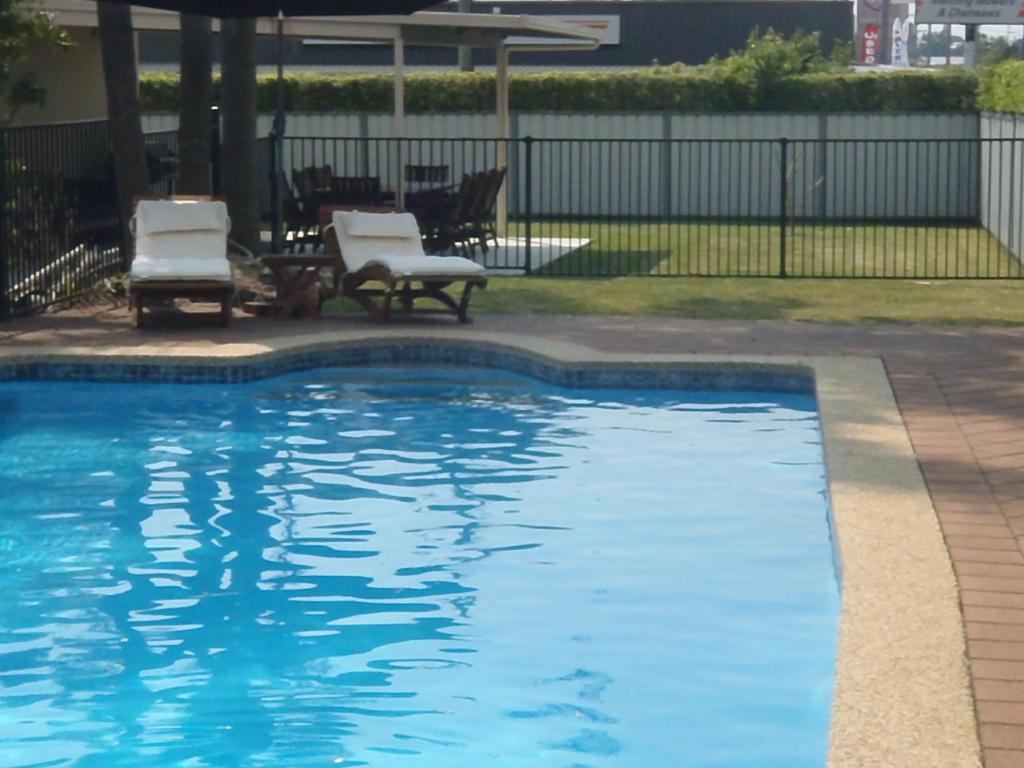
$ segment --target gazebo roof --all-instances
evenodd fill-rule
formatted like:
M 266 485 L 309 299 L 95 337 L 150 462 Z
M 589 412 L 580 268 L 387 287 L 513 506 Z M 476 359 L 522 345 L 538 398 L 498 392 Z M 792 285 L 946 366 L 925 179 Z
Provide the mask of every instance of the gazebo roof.
M 601 34 L 584 26 L 532 16 L 472 13 L 422 12 L 410 15 L 311 17 L 287 17 L 284 21 L 284 33 L 295 36 L 390 43 L 400 40 L 408 46 L 467 46 L 485 48 L 507 47 L 594 49 L 599 45 Z M 96 3 L 91 0 L 35 0 L 30 6 L 53 13 L 55 22 L 61 26 L 97 28 Z M 175 30 L 179 28 L 179 14 L 167 11 L 137 6 L 132 8 L 133 22 L 136 29 L 151 30 Z M 259 34 L 277 34 L 277 19 L 260 18 L 256 27 Z
M 546 19 L 537 16 L 468 13 L 420 12 L 406 16 L 363 16 L 335 17 L 331 37 L 339 36 L 345 39 L 390 41 L 401 39 L 407 45 L 452 47 L 461 45 L 484 48 L 495 48 L 501 45 L 555 46 L 586 50 L 596 48 L 600 42 L 600 33 L 580 25 Z M 285 19 L 285 32 L 292 33 L 292 27 L 305 27 L 311 20 Z M 311 28 L 308 32 L 304 29 L 293 34 L 316 34 Z

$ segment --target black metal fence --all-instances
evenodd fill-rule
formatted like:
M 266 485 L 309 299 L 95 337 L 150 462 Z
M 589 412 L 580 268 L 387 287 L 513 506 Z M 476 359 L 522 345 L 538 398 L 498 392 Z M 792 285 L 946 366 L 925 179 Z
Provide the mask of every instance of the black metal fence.
M 648 139 L 395 139 L 288 137 L 283 142 L 283 178 L 272 175 L 271 142 L 261 145 L 261 199 L 269 220 L 274 186 L 293 196 L 289 211 L 313 208 L 292 183 L 307 167 L 323 169 L 341 189 L 376 189 L 372 203 L 414 207 L 417 197 L 456 193 L 464 176 L 495 168 L 508 168 L 502 193 L 489 213 L 496 235 L 471 254 L 495 272 L 574 276 L 634 275 L 947 279 L 1024 277 L 1024 139 L 716 139 L 670 140 Z M 0 130 L 0 318 L 28 313 L 80 294 L 124 267 L 108 125 L 100 121 Z M 152 194 L 173 194 L 177 145 L 175 131 L 146 135 Z
M 120 247 L 121 226 L 107 121 L 84 122 L 12 128 L 0 131 L 0 317 L 27 314 L 88 291 L 100 281 L 124 269 Z M 177 140 L 176 131 L 147 134 L 145 138 L 151 194 L 172 194 L 176 165 Z
M 302 191 L 291 184 L 303 168 L 326 168 L 335 179 L 374 178 L 389 203 L 407 202 L 430 188 L 446 187 L 453 193 L 464 175 L 496 167 L 508 167 L 503 201 L 494 212 L 499 238 L 474 255 L 491 269 L 566 276 L 658 275 L 937 279 L 1022 277 L 1024 140 L 932 139 L 731 140 L 583 139 L 393 139 L 290 137 L 283 142 L 282 165 L 290 194 L 301 199 Z M 435 178 L 425 182 L 422 169 L 435 169 Z

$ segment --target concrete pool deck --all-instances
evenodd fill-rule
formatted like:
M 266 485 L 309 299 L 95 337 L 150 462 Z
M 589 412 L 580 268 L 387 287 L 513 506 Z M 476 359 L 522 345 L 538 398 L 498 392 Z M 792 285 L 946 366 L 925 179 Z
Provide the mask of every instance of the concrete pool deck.
M 381 328 L 356 318 L 287 323 L 241 318 L 230 331 L 187 319 L 140 332 L 131 330 L 125 310 L 47 315 L 0 325 L 0 360 L 14 356 L 113 355 L 228 356 L 364 338 L 425 337 L 435 341 L 481 338 L 564 361 L 717 360 L 811 364 L 818 378 L 837 524 L 847 579 L 832 737 L 832 766 L 978 766 L 980 744 L 986 768 L 1024 766 L 1024 552 L 1024 369 L 1024 329 L 891 326 L 830 326 L 807 323 L 703 321 L 583 317 L 481 317 L 468 329 L 446 321 L 403 323 Z

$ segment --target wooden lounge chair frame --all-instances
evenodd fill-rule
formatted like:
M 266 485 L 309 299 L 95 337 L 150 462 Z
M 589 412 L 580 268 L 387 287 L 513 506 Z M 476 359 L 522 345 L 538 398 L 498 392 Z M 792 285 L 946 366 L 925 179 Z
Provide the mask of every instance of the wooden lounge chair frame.
M 322 293 L 322 301 L 337 296 L 351 298 L 366 310 L 371 319 L 387 323 L 392 317 L 394 303 L 397 298 L 401 315 L 424 314 L 454 314 L 460 323 L 469 323 L 468 309 L 473 288 L 485 289 L 489 280 L 486 275 L 472 276 L 455 273 L 450 275 L 438 274 L 423 278 L 396 276 L 385 266 L 371 263 L 354 272 L 347 270 L 337 237 L 331 224 L 333 212 L 337 210 L 383 213 L 400 212 L 392 207 L 377 207 L 365 206 L 356 208 L 344 205 L 323 205 L 320 209 L 321 230 L 324 234 L 324 251 L 337 257 L 331 283 Z M 420 299 L 431 299 L 443 305 L 443 308 L 427 307 L 415 307 L 414 303 Z M 457 300 L 447 290 L 450 285 L 460 282 L 465 283 Z M 380 283 L 382 287 L 367 287 L 372 283 Z
M 165 281 L 149 280 L 142 282 L 131 281 L 129 288 L 129 308 L 134 311 L 135 327 L 141 329 L 144 323 L 144 309 L 147 296 L 161 299 L 178 298 L 186 298 L 199 301 L 208 301 L 220 304 L 220 318 L 222 327 L 230 327 L 235 295 L 235 284 L 221 281 Z M 216 199 L 210 196 L 198 195 L 146 196 L 133 197 L 133 207 L 143 200 L 152 200 L 210 202 Z

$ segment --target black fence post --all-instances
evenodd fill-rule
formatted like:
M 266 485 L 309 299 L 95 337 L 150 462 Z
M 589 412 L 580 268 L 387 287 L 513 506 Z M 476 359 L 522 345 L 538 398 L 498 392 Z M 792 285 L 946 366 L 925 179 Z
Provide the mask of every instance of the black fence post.
M 10 270 L 10 255 L 9 250 L 10 240 L 7 217 L 8 201 L 10 190 L 8 182 L 7 137 L 6 131 L 0 129 L 0 320 L 9 319 L 11 315 L 9 278 Z
M 529 276 L 532 272 L 532 154 L 534 138 L 527 135 L 524 139 L 525 153 L 525 191 L 524 195 L 525 243 L 525 254 L 524 273 Z
M 278 255 L 283 251 L 282 236 L 282 219 L 281 192 L 279 188 L 278 157 L 277 147 L 278 143 L 276 132 L 272 131 L 270 136 L 269 147 L 269 158 L 271 217 L 271 252 Z
M 210 144 L 211 188 L 212 195 L 215 197 L 219 196 L 221 191 L 221 143 L 219 110 L 217 106 L 212 106 L 210 114 Z
M 788 162 L 788 148 L 789 140 L 781 137 L 780 142 L 781 157 L 780 172 L 780 211 L 779 215 L 780 237 L 780 254 L 779 278 L 787 278 L 787 266 L 786 262 L 787 254 L 787 208 L 788 186 L 787 170 Z

